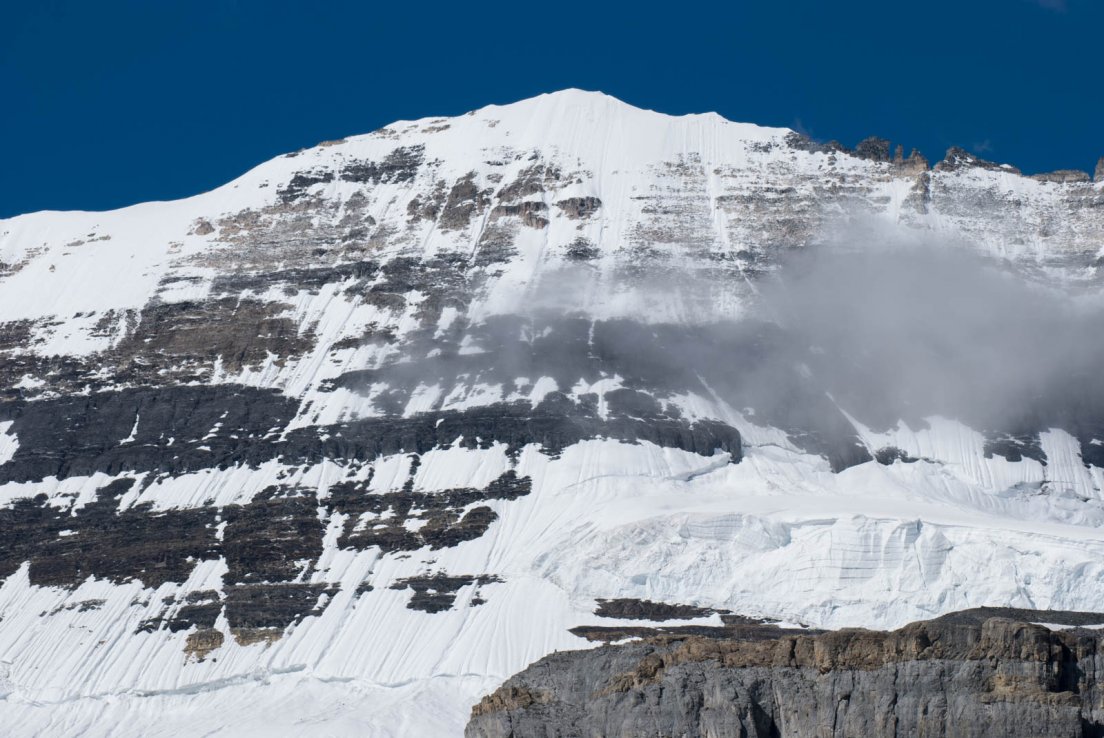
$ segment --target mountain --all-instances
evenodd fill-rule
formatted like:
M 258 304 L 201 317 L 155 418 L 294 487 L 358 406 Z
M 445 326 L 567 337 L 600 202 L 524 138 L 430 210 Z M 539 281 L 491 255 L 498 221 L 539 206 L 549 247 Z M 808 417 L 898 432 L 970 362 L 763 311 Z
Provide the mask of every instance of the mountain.
M 211 193 L 106 212 L 38 212 L 0 222 L 0 682 L 0 717 L 20 735 L 459 735 L 479 700 L 541 657 L 636 633 L 625 628 L 717 627 L 734 618 L 777 621 L 783 629 L 889 628 L 975 606 L 1104 612 L 1104 417 L 1095 332 L 1104 254 L 1104 184 L 1072 172 L 1028 176 L 953 148 L 935 167 L 874 137 L 853 150 L 708 114 L 674 117 L 637 109 L 602 94 L 569 90 L 459 116 L 407 122 L 278 157 Z

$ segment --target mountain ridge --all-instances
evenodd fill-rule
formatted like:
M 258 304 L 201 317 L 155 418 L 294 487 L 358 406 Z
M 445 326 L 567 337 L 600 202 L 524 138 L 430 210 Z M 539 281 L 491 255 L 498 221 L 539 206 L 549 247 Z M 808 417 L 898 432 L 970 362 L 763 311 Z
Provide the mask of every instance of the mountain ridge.
M 538 107 L 550 101 L 554 106 L 595 107 L 599 105 L 673 119 L 713 119 L 722 123 L 775 132 L 786 132 L 807 145 L 852 155 L 861 150 L 864 143 L 877 142 L 894 143 L 875 134 L 860 141 L 852 148 L 834 139 L 815 139 L 793 128 L 768 126 L 731 120 L 714 111 L 698 113 L 671 114 L 646 108 L 640 108 L 601 91 L 575 88 L 564 88 L 509 103 L 490 104 L 453 117 L 459 118 L 498 111 L 520 111 L 527 107 Z M 445 119 L 441 116 L 426 116 L 421 118 L 396 120 L 374 131 L 321 141 L 316 144 L 277 155 L 250 168 L 238 176 L 212 189 L 172 200 L 144 201 L 121 207 L 102 210 L 55 210 L 49 209 L 16 214 L 0 220 L 7 221 L 43 213 L 109 213 L 150 204 L 176 202 L 195 198 L 219 191 L 277 159 L 297 155 L 301 153 L 364 139 L 381 130 L 389 130 L 395 127 L 425 125 Z M 990 162 L 958 145 L 953 145 L 946 150 L 943 160 L 935 160 L 935 164 L 967 158 L 982 166 L 995 165 L 1018 174 L 1023 174 L 1014 164 Z M 1070 174 L 1074 181 L 1088 181 L 1101 182 L 1104 172 L 1099 161 L 1094 174 L 1078 169 L 1062 169 L 1022 175 L 1026 177 L 1043 178 L 1053 175 Z M 883 160 L 892 160 L 887 152 Z

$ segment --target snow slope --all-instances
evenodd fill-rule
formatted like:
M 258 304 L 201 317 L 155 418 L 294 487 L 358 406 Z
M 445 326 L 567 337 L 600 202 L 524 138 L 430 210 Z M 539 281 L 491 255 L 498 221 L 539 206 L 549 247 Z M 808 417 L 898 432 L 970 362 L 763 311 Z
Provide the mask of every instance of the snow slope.
M 104 213 L 37 213 L 0 221 L 0 351 L 5 403 L 0 414 L 0 516 L 11 541 L 0 545 L 0 717 L 13 735 L 459 735 L 471 705 L 511 675 L 551 651 L 589 647 L 571 627 L 640 623 L 594 616 L 597 599 L 625 597 L 703 606 L 817 626 L 888 627 L 979 604 L 1104 611 L 1104 470 L 1089 456 L 1102 440 L 1083 428 L 1039 427 L 1022 454 L 994 452 L 985 430 L 939 416 L 875 428 L 854 408 L 829 406 L 820 387 L 801 389 L 824 406 L 810 442 L 799 419 L 732 404 L 711 380 L 650 375 L 636 339 L 714 320 L 754 318 L 758 283 L 787 249 L 814 245 L 845 220 L 959 240 L 1042 280 L 1097 294 L 1104 233 L 1104 184 L 1043 182 L 985 162 L 949 158 L 933 171 L 913 160 L 874 160 L 814 145 L 789 131 L 729 122 L 714 114 L 672 117 L 633 108 L 603 94 L 570 90 L 452 118 L 407 122 L 274 159 L 209 194 Z M 443 607 L 418 605 L 424 589 L 445 594 Z M 888 447 L 901 453 L 886 464 L 872 458 Z M 609 332 L 626 321 L 648 333 Z

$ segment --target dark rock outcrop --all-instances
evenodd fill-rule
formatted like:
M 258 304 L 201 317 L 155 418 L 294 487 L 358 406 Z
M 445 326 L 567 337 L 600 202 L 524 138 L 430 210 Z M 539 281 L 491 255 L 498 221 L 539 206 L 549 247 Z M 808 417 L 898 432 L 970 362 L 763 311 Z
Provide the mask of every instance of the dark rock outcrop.
M 303 568 L 302 562 L 316 560 L 321 555 L 323 528 L 318 516 L 318 502 L 312 495 L 283 498 L 255 500 L 246 505 L 231 505 L 223 509 L 222 517 L 226 524 L 221 549 L 229 568 L 223 579 L 227 584 L 273 582 L 287 582 L 295 580 Z
M 593 242 L 579 236 L 568 246 L 566 254 L 570 262 L 583 262 L 590 261 L 597 258 L 601 252 Z
M 502 217 L 518 217 L 525 226 L 538 229 L 546 227 L 550 221 L 543 215 L 548 212 L 548 207 L 545 203 L 538 201 L 525 201 L 517 204 L 497 205 L 491 210 L 491 217 L 497 218 Z
M 484 489 L 458 488 L 428 493 L 413 490 L 411 481 L 403 489 L 383 494 L 371 494 L 363 485 L 351 482 L 340 482 L 331 487 L 326 502 L 336 510 L 349 516 L 338 542 L 339 546 L 363 549 L 377 545 L 384 552 L 412 551 L 427 546 L 434 550 L 455 546 L 464 541 L 478 539 L 497 518 L 497 514 L 486 505 L 470 507 L 473 503 L 496 499 L 515 500 L 531 491 L 531 480 L 525 476 L 520 478 L 510 469 Z M 376 516 L 376 523 L 359 529 L 356 523 L 365 512 Z
M 49 505 L 46 495 L 17 500 L 8 508 L 0 509 L 0 525 L 5 532 L 0 544 L 0 579 L 6 578 L 16 571 L 22 562 L 28 561 L 30 583 L 40 586 L 75 586 L 91 576 L 116 582 L 138 579 L 154 588 L 167 581 L 184 581 L 197 561 L 218 557 L 214 510 L 208 508 L 156 512 L 147 503 L 118 511 L 119 498 L 131 489 L 134 480 L 122 478 L 100 489 L 95 500 L 72 514 Z
M 595 615 L 599 617 L 632 619 L 637 620 L 650 620 L 654 621 L 678 619 L 691 619 L 709 616 L 717 612 L 715 609 L 688 605 L 663 603 L 646 600 L 626 598 L 598 599 L 598 606 L 595 611 Z
M 438 223 L 443 230 L 456 230 L 467 227 L 474 215 L 480 212 L 487 206 L 491 192 L 480 190 L 475 183 L 475 173 L 469 173 L 454 184 L 445 200 Z
M 1104 728 L 1101 681 L 1104 671 L 1104 642 L 1099 631 L 1077 627 L 1104 623 L 1104 614 L 983 608 L 912 624 L 891 633 L 851 629 L 813 635 L 786 633 L 773 638 L 666 636 L 623 645 L 554 654 L 535 663 L 475 706 L 465 734 L 470 738 L 517 736 L 753 736 L 785 738 L 864 736 L 1061 736 L 1069 738 L 1100 735 Z M 1050 630 L 1037 622 L 1075 626 L 1068 630 Z
M 436 613 L 452 608 L 460 589 L 467 586 L 502 582 L 500 578 L 493 575 L 471 576 L 451 576 L 443 574 L 437 574 L 398 580 L 390 588 L 394 590 L 410 590 L 414 593 L 407 605 L 408 609 L 417 610 L 429 613 Z M 470 602 L 474 605 L 478 605 L 484 602 L 477 592 Z
M 953 146 L 947 150 L 945 158 L 934 166 L 935 171 L 953 171 L 965 167 L 973 167 L 991 170 L 1001 170 L 1020 175 L 1020 170 L 1012 165 L 1000 164 L 982 159 L 958 146 Z
M 991 458 L 995 455 L 1003 457 L 1012 462 L 1017 462 L 1027 458 L 1034 460 L 1044 465 L 1047 463 L 1047 458 L 1042 448 L 1037 434 L 988 434 L 983 448 L 984 458 Z
M 408 182 L 414 178 L 424 160 L 424 145 L 414 145 L 406 147 L 401 146 L 393 150 L 380 162 L 364 160 L 348 164 L 342 168 L 339 176 L 341 180 L 363 184 L 377 185 L 383 183 L 397 183 Z
M 786 137 L 785 141 L 790 148 L 817 153 L 826 153 L 830 154 L 840 152 L 847 152 L 850 151 L 838 141 L 833 139 L 825 143 L 817 142 L 809 136 L 792 130 Z
M 282 583 L 275 584 L 241 585 L 228 587 L 225 604 L 227 620 L 232 628 L 266 629 L 271 628 L 281 629 L 307 615 L 319 614 L 324 607 L 319 605 L 319 597 L 324 594 L 332 594 L 335 590 L 321 584 Z
M 871 136 L 857 143 L 854 151 L 855 155 L 861 158 L 874 161 L 887 162 L 891 161 L 890 154 L 891 141 L 875 136 Z
M 598 197 L 577 197 L 569 198 L 556 202 L 556 206 L 562 210 L 567 217 L 575 219 L 580 219 L 589 217 L 598 211 L 601 206 L 601 201 Z
M 534 408 L 527 402 L 498 403 L 462 411 L 443 411 L 404 417 L 382 417 L 290 431 L 283 440 L 276 436 L 295 414 L 299 402 L 278 392 L 231 385 L 131 389 L 24 403 L 0 404 L 0 419 L 13 419 L 10 431 L 21 440 L 13 459 L 0 466 L 0 482 L 18 482 L 104 473 L 111 475 L 131 471 L 173 476 L 202 469 L 252 466 L 277 458 L 289 463 L 317 463 L 327 458 L 366 461 L 394 453 L 422 453 L 460 440 L 465 447 L 486 447 L 501 441 L 515 451 L 530 443 L 540 444 L 545 452 L 555 455 L 574 442 L 604 436 L 630 442 L 644 441 L 710 455 L 717 449 L 730 453 L 734 462 L 742 458 L 739 432 L 724 423 L 703 420 L 694 422 L 672 415 L 629 415 L 622 412 L 603 419 L 590 404 L 576 404 L 560 393 L 552 393 Z
M 1092 181 L 1088 173 L 1080 170 L 1074 170 L 1064 169 L 1032 175 L 1032 178 L 1039 181 L 1064 184 L 1073 183 L 1086 183 Z
M 886 446 L 877 450 L 874 455 L 876 461 L 881 464 L 888 466 L 898 461 L 906 463 L 913 463 L 919 460 L 911 456 L 901 449 L 894 446 Z
M 804 628 L 788 630 L 780 628 L 775 622 L 732 613 L 702 608 L 691 608 L 707 614 L 719 614 L 722 625 L 699 624 L 669 625 L 584 625 L 571 628 L 570 633 L 592 642 L 609 643 L 630 638 L 675 638 L 700 637 L 720 639 L 761 640 L 776 639 L 787 633 L 813 635 L 823 631 Z M 658 621 L 661 614 L 676 612 L 688 606 L 637 600 L 612 600 L 604 602 L 634 603 L 620 606 L 615 612 L 625 613 L 619 618 Z M 599 609 L 595 614 L 601 618 L 611 611 Z M 679 617 L 700 617 L 682 610 L 686 615 Z M 636 609 L 635 602 L 643 605 L 645 609 Z M 674 617 L 661 619 L 679 619 Z
M 52 476 L 60 478 L 93 474 L 96 470 L 112 476 L 128 470 L 174 475 L 202 469 L 252 463 L 274 457 L 270 434 L 286 426 L 300 404 L 276 391 L 228 385 L 127 388 L 115 391 L 30 402 L 0 405 L 0 416 L 14 421 L 10 431 L 21 440 L 13 459 L 0 467 L 0 482 L 40 480 Z

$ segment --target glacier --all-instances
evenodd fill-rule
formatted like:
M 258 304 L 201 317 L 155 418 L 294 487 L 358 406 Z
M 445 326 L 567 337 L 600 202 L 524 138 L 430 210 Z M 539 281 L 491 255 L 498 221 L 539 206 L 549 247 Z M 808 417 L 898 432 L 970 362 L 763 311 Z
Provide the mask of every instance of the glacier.
M 896 627 L 917 619 L 981 605 L 1104 611 L 1104 427 L 1043 426 L 1003 444 L 986 429 L 941 414 L 876 423 L 802 373 L 787 381 L 808 415 L 739 405 L 713 375 L 672 377 L 681 334 L 745 353 L 783 339 L 756 321 L 760 286 L 794 249 L 815 248 L 839 228 L 955 242 L 1042 285 L 1095 299 L 1104 255 L 1104 183 L 1033 176 L 956 151 L 937 164 L 821 146 L 791 131 L 730 122 L 714 114 L 675 117 L 637 109 L 600 93 L 568 90 L 454 117 L 410 121 L 275 158 L 208 194 L 105 212 L 39 212 L 0 221 L 0 374 L 0 518 L 9 541 L 0 545 L 0 716 L 11 735 L 458 735 L 478 699 L 543 655 L 592 646 L 570 629 L 593 624 L 598 599 L 629 598 L 703 606 L 810 627 Z M 756 326 L 748 334 L 712 333 L 702 317 Z M 714 613 L 687 622 L 719 624 Z

